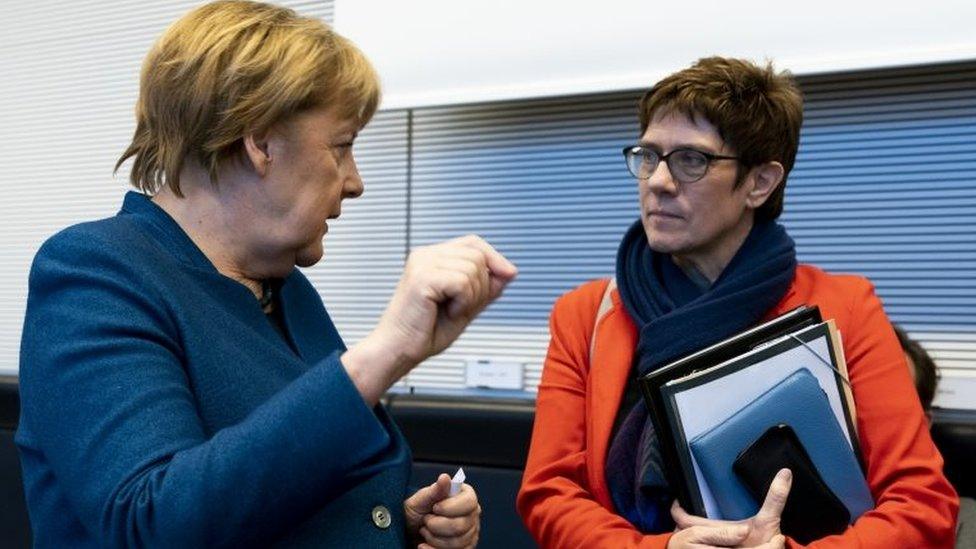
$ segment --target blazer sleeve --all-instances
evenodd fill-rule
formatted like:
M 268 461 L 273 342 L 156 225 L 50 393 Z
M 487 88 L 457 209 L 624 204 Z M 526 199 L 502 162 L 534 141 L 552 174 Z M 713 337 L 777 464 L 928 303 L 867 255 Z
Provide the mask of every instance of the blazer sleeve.
M 867 481 L 877 506 L 860 517 L 843 534 L 820 539 L 809 546 L 819 548 L 870 548 L 915 547 L 954 548 L 955 524 L 959 503 L 957 494 L 943 474 L 943 460 L 933 442 L 900 345 L 872 285 L 864 279 L 857 278 L 848 326 L 840 328 L 856 407 L 860 443 L 867 467 Z M 790 539 L 790 547 L 800 546 Z
M 52 467 L 55 481 L 86 528 L 106 547 L 184 547 L 261 545 L 311 515 L 316 510 L 351 486 L 358 468 L 381 453 L 390 437 L 347 376 L 336 352 L 315 365 L 239 423 L 206 436 L 181 360 L 179 335 L 161 301 L 141 284 L 128 259 L 106 243 L 61 233 L 44 246 L 33 263 L 22 347 L 21 375 L 26 446 Z
M 517 502 L 517 509 L 527 527 L 541 547 L 573 547 L 664 548 L 671 534 L 645 536 L 623 518 L 602 506 L 594 497 L 588 487 L 586 453 L 586 379 L 588 368 L 588 346 L 602 292 L 606 283 L 585 286 L 560 298 L 555 304 L 550 321 L 551 339 L 536 400 L 536 412 L 530 449 Z

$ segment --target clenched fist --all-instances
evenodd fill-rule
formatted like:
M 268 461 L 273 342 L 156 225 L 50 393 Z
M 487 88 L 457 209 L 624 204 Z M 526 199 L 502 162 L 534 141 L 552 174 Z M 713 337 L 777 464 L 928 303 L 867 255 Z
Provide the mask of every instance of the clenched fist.
M 463 484 L 459 493 L 453 496 L 449 496 L 451 480 L 447 474 L 441 474 L 434 483 L 419 490 L 404 502 L 404 510 L 407 534 L 411 541 L 410 546 L 417 542 L 419 549 L 434 549 L 449 548 L 468 549 L 476 546 L 479 538 L 481 509 L 474 489 L 469 484 Z
M 517 274 L 517 268 L 479 236 L 470 235 L 441 243 L 416 249 L 409 256 L 402 276 L 392 298 L 375 329 L 369 335 L 343 355 L 342 363 L 366 401 L 372 405 L 396 381 L 428 357 L 438 354 L 454 342 L 472 320 L 502 293 L 503 289 Z

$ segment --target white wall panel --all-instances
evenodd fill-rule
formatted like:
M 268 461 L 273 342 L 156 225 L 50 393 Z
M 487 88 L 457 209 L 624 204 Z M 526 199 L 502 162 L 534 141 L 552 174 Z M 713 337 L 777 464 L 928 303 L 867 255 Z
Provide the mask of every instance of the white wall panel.
M 694 4 L 640 0 L 498 0 L 491 2 L 436 0 L 393 2 L 386 0 L 336 0 L 336 28 L 356 41 L 375 61 L 388 89 L 384 108 L 406 108 L 626 90 L 646 87 L 667 74 L 707 55 L 722 55 L 762 59 L 771 58 L 798 74 L 807 74 L 922 64 L 976 58 L 976 34 L 972 33 L 976 4 L 966 0 L 935 0 L 923 4 L 869 0 L 822 0 L 816 4 L 767 0 L 700 0 Z
M 128 186 L 128 164 L 113 179 L 112 168 L 132 137 L 140 65 L 150 46 L 167 25 L 203 1 L 189 0 L 146 1 L 142 0 L 109 0 L 69 2 L 43 0 L 18 3 L 15 8 L 5 10 L 0 25 L 0 112 L 3 128 L 0 137 L 0 252 L 0 373 L 16 372 L 29 266 L 42 241 L 67 225 L 114 215 Z M 308 15 L 331 18 L 332 1 L 279 1 Z

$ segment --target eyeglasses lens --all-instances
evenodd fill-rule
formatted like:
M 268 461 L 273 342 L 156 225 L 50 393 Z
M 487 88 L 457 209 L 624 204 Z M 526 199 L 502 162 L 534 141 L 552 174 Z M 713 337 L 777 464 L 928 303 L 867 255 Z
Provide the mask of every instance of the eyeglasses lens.
M 692 182 L 701 179 L 704 175 L 708 167 L 709 162 L 707 157 L 703 154 L 697 151 L 691 150 L 678 150 L 669 156 L 668 161 L 668 165 L 673 177 L 682 182 Z
M 636 177 L 640 179 L 646 179 L 650 177 L 659 162 L 660 158 L 658 154 L 652 150 L 635 147 L 627 153 L 626 157 L 629 171 Z

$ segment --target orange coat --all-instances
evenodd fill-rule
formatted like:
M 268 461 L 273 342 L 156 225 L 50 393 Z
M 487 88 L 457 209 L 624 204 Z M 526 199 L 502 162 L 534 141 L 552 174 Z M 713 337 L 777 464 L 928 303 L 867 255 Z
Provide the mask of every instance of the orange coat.
M 517 503 L 518 511 L 535 539 L 544 547 L 575 548 L 665 548 L 671 534 L 644 535 L 614 512 L 605 477 L 606 458 L 612 426 L 624 391 L 638 337 L 636 327 L 627 314 L 616 291 L 612 291 L 612 308 L 594 323 L 608 280 L 589 282 L 559 298 L 554 307 L 550 321 L 551 341 L 538 393 L 531 446 Z M 855 401 L 860 442 L 867 464 L 867 479 L 877 507 L 859 518 L 845 533 L 813 542 L 814 547 L 875 547 L 887 549 L 906 547 L 953 547 L 959 498 L 943 474 L 943 460 L 933 443 L 902 350 L 870 282 L 861 277 L 831 275 L 811 266 L 799 265 L 793 283 L 780 303 L 767 314 L 770 318 L 806 303 L 818 305 L 824 318 L 835 318 L 842 339 Z M 591 358 L 590 347 L 594 328 L 596 332 Z M 791 548 L 799 545 L 788 539 Z

